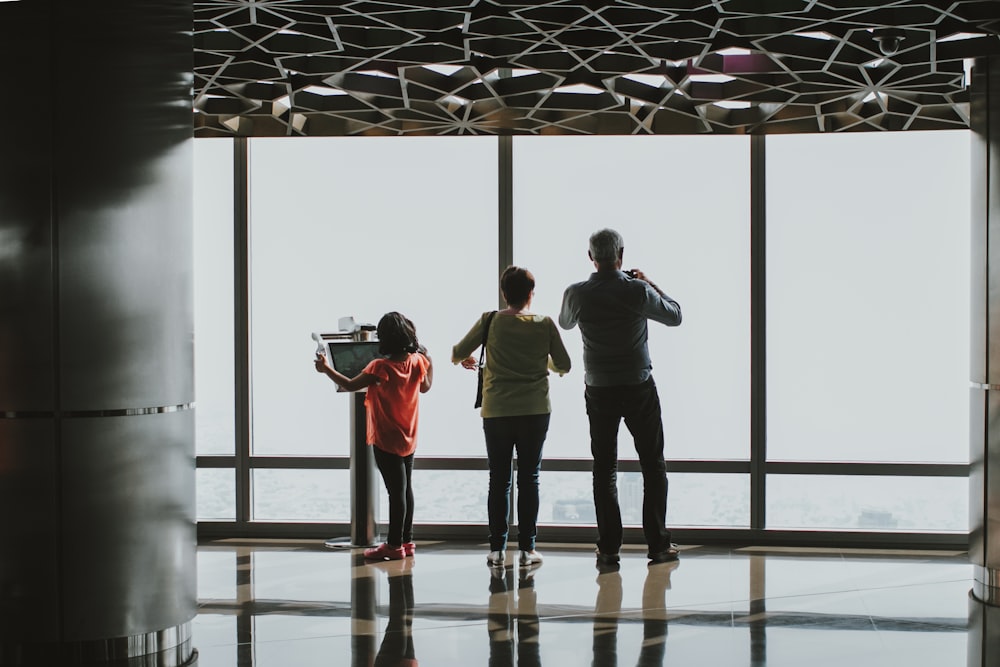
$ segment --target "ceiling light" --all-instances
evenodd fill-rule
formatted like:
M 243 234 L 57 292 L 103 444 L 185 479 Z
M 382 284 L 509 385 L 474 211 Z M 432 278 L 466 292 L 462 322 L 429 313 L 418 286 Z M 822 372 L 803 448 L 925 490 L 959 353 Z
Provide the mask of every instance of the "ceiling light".
M 394 79 L 398 79 L 398 77 L 384 72 L 379 70 L 362 70 L 355 73 L 359 74 L 384 78 Z
M 793 36 L 803 37 L 807 38 L 823 40 L 834 40 L 835 38 L 828 33 L 820 31 L 809 31 L 805 32 L 793 33 Z
M 584 84 L 576 84 L 561 86 L 554 89 L 553 92 L 580 94 L 600 94 L 606 92 L 606 90 L 597 88 L 588 84 Z
M 735 80 L 735 77 L 722 74 L 696 74 L 688 77 L 690 81 L 702 83 L 726 83 Z
M 347 95 L 348 93 L 342 90 L 329 88 L 315 85 L 311 85 L 303 88 L 303 92 L 306 92 L 318 95 L 325 96 Z
M 941 43 L 980 38 L 987 36 L 979 33 L 959 32 L 937 40 L 938 43 Z
M 667 82 L 667 78 L 661 75 L 643 74 L 628 74 L 621 77 L 623 78 L 647 85 L 653 87 L 659 87 Z
M 432 64 L 428 65 L 423 65 L 424 68 L 446 76 L 450 76 L 464 68 L 462 66 L 442 64 Z

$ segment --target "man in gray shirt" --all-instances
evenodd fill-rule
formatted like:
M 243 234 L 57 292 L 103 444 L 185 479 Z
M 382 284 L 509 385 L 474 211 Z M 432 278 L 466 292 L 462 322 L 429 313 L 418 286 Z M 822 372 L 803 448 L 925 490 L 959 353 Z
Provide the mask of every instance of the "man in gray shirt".
M 593 490 L 598 529 L 597 555 L 598 567 L 617 567 L 623 532 L 617 490 L 617 433 L 623 419 L 633 438 L 643 476 L 643 529 L 650 561 L 655 563 L 676 560 L 678 555 L 665 524 L 667 489 L 664 455 L 664 439 L 659 398 L 651 373 L 652 367 L 647 344 L 649 319 L 672 327 L 681 324 L 680 305 L 664 293 L 639 270 L 622 271 L 623 239 L 615 230 L 603 229 L 590 236 L 589 255 L 597 270 L 588 280 L 571 285 L 565 290 L 559 320 L 561 328 L 570 329 L 579 324 L 584 346 L 585 398 L 590 427 L 593 462 Z

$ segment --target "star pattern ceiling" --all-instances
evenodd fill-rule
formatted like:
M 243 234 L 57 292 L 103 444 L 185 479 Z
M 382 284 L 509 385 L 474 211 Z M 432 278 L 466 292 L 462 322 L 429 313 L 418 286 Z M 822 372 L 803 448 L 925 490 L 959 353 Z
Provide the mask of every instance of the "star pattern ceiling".
M 722 134 L 950 129 L 968 127 L 968 71 L 972 58 L 1000 54 L 1000 3 L 996 1 L 757 0 L 557 1 L 527 3 L 496 0 L 409 2 L 290 0 L 195 0 L 195 136 L 287 136 L 521 134 Z

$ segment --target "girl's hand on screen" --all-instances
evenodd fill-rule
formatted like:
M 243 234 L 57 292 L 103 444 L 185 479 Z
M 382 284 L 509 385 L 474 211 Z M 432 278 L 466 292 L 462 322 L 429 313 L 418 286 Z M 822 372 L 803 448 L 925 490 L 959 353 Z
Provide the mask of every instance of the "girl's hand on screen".
M 314 363 L 316 371 L 322 373 L 326 371 L 327 363 L 325 355 L 316 352 Z

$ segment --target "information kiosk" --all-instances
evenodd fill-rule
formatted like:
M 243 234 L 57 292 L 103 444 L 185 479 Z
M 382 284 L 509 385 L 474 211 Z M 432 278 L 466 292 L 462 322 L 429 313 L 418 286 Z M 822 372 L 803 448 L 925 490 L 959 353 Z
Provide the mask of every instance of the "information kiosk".
M 378 518 L 378 502 L 376 470 L 373 453 L 366 441 L 366 424 L 365 391 L 350 392 L 351 415 L 350 420 L 350 490 L 351 534 L 349 538 L 333 538 L 326 540 L 325 545 L 331 548 L 350 548 L 374 546 L 379 542 L 377 530 Z M 324 353 L 332 367 L 347 377 L 356 377 L 370 361 L 379 356 L 378 343 L 374 338 L 374 332 L 364 327 L 357 327 L 352 331 L 343 331 L 336 333 L 312 333 L 313 338 L 317 343 L 317 352 Z M 338 387 L 338 392 L 344 391 Z

